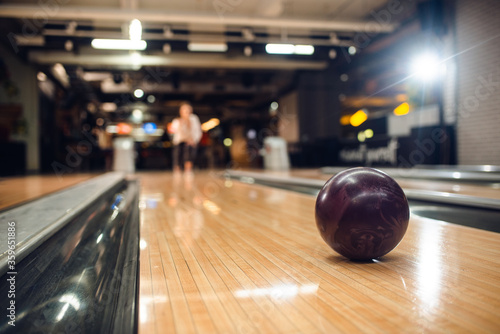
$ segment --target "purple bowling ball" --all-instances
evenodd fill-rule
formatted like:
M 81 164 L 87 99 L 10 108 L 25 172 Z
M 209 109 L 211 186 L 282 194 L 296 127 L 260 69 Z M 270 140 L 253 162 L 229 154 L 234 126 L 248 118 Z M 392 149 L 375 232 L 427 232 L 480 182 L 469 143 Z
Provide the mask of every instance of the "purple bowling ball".
M 315 215 L 317 226 L 322 237 L 329 246 L 341 255 L 353 260 L 369 260 L 379 258 L 392 250 L 400 243 L 407 229 L 409 220 L 409 206 L 404 192 L 394 179 L 377 169 L 360 167 L 346 170 L 339 173 L 328 180 L 318 194 L 315 207 Z

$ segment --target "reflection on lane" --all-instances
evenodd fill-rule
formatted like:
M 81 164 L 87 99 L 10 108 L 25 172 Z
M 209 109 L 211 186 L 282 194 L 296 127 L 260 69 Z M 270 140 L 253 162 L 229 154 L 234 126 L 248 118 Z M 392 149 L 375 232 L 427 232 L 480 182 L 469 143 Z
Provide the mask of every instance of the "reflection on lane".
M 495 232 L 500 232 L 500 210 L 478 208 L 454 205 L 448 205 L 429 202 L 410 200 L 409 203 L 412 214 L 422 217 L 444 221 L 450 223 L 482 229 Z M 319 190 L 316 186 L 300 186 L 292 185 L 280 182 L 273 182 L 254 179 L 254 183 L 265 185 L 270 187 L 292 191 L 306 194 L 314 196 L 318 196 Z
M 294 297 L 298 295 L 313 294 L 317 292 L 318 288 L 318 284 L 307 284 L 303 285 L 287 284 L 281 284 L 283 285 L 278 285 L 267 288 L 261 288 L 238 290 L 235 292 L 235 296 L 239 298 L 247 298 L 267 296 L 277 300 L 282 299 L 289 299 Z
M 422 304 L 423 312 L 429 312 L 438 307 L 441 295 L 442 277 L 442 262 L 444 254 L 442 246 L 443 244 L 443 225 L 434 221 L 427 221 L 421 218 L 417 218 L 422 221 L 419 237 L 418 244 L 419 254 L 417 267 L 419 279 L 418 280 L 418 288 L 417 292 Z
M 496 232 L 500 232 L 500 212 L 495 210 L 472 208 L 457 206 L 449 206 L 417 201 L 409 201 L 411 213 L 418 216 L 452 223 L 481 229 Z

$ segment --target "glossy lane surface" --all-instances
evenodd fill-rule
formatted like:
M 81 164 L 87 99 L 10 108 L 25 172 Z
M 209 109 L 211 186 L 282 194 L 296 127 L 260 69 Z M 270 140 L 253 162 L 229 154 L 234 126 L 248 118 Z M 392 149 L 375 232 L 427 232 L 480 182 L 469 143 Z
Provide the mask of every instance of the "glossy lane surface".
M 384 333 L 391 332 L 500 332 L 500 234 L 459 226 L 415 216 L 411 218 L 407 233 L 399 246 L 380 260 L 367 263 L 351 262 L 330 249 L 321 238 L 315 226 L 314 215 L 315 197 L 259 186 L 224 180 L 208 173 L 195 175 L 194 180 L 175 178 L 169 173 L 139 174 L 141 182 L 141 253 L 139 315 L 139 333 L 313 333 L 356 332 Z
M 0 178 L 0 210 L 17 205 L 65 188 L 87 180 L 98 175 L 99 174 L 67 174 L 60 177 L 53 175 L 42 176 L 38 175 L 34 176 Z

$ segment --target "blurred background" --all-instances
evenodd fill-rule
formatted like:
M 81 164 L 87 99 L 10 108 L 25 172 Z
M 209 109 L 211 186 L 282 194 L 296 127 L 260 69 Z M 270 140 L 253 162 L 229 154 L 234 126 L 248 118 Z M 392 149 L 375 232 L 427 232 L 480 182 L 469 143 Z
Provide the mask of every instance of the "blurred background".
M 262 168 L 277 169 L 331 166 L 388 166 L 409 168 L 416 165 L 500 165 L 500 20 L 500 2 L 492 0 L 393 0 L 258 0 L 254 1 L 232 0 L 47 0 L 13 0 L 0 2 L 0 176 L 33 173 L 66 173 L 120 169 L 114 162 L 120 151 L 129 151 L 127 170 L 168 170 L 172 168 L 170 127 L 182 101 L 189 101 L 202 122 L 203 134 L 195 164 L 198 169 L 225 168 Z

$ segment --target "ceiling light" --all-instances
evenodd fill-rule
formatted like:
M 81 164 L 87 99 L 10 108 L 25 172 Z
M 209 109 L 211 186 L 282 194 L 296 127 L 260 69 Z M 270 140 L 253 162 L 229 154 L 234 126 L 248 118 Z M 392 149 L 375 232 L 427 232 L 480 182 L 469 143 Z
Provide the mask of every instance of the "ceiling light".
M 188 50 L 194 52 L 226 52 L 228 48 L 227 44 L 225 43 L 219 43 L 197 42 L 189 42 L 188 45 Z
M 350 123 L 350 121 L 351 115 L 345 115 L 340 118 L 340 124 L 346 126 L 344 125 L 349 125 Z
M 394 109 L 394 111 L 393 111 L 395 115 L 400 116 L 408 114 L 410 109 L 409 104 L 405 102 L 406 103 L 403 103 Z
M 163 46 L 163 48 L 162 48 L 164 53 L 166 54 L 170 54 L 172 49 L 170 44 L 169 43 L 165 43 Z
M 141 110 L 137 109 L 134 109 L 132 113 L 132 119 L 133 121 L 138 123 L 142 122 L 143 118 L 143 112 Z
M 267 53 L 270 54 L 293 54 L 295 47 L 293 44 L 267 44 L 265 48 Z
M 115 39 L 94 39 L 91 43 L 92 47 L 96 49 L 122 50 L 145 50 L 147 46 L 146 41 L 142 40 L 137 40 Z
M 220 124 L 220 120 L 216 118 L 213 118 L 208 121 L 204 123 L 201 125 L 201 129 L 205 132 L 206 132 L 214 128 Z
M 147 97 L 147 101 L 150 103 L 154 103 L 156 100 L 155 96 L 154 95 L 150 95 Z
M 437 77 L 440 72 L 440 67 L 441 67 L 440 63 L 439 58 L 436 54 L 429 52 L 421 55 L 413 59 L 411 66 L 411 73 L 419 79 L 423 81 L 432 81 Z
M 335 59 L 337 55 L 337 53 L 335 49 L 330 49 L 329 52 L 329 58 L 331 59 Z
M 69 77 L 63 65 L 59 63 L 55 63 L 57 64 L 54 64 L 51 71 L 55 78 L 66 88 L 70 87 L 70 82 Z
M 67 40 L 64 45 L 65 50 L 68 51 L 68 52 L 73 50 L 74 45 L 72 41 L 71 40 Z
M 133 64 L 133 68 L 137 70 L 140 69 L 141 62 L 142 58 L 141 54 L 138 52 L 132 52 L 130 55 L 132 66 Z
M 250 57 L 251 56 L 253 51 L 251 47 L 252 46 L 245 46 L 244 49 L 244 55 L 248 57 Z
M 101 110 L 107 112 L 112 112 L 116 111 L 117 107 L 116 103 L 111 102 L 101 103 L 100 108 Z
M 365 141 L 366 137 L 364 132 L 362 131 L 358 133 L 357 137 L 358 141 L 363 142 Z
M 141 89 L 136 89 L 134 92 L 134 96 L 137 98 L 142 98 L 144 95 L 144 91 Z
M 142 26 L 141 22 L 137 19 L 135 19 L 131 21 L 129 27 L 129 36 L 130 40 L 136 41 L 140 41 L 142 36 Z
M 37 77 L 38 80 L 42 82 L 45 81 L 46 81 L 47 77 L 45 73 L 41 72 L 38 72 Z
M 351 55 L 355 55 L 357 51 L 356 47 L 352 46 L 351 45 L 348 49 L 348 53 Z
M 275 44 L 271 43 L 266 45 L 265 49 L 268 54 L 291 54 L 306 55 L 310 55 L 314 53 L 314 46 L 310 45 L 304 45 L 282 44 Z
M 367 120 L 367 115 L 365 111 L 363 110 L 358 110 L 357 112 L 350 117 L 350 124 L 355 127 L 359 126 L 360 125 Z
M 295 45 L 294 54 L 303 55 L 312 55 L 314 52 L 314 46 L 310 45 Z

